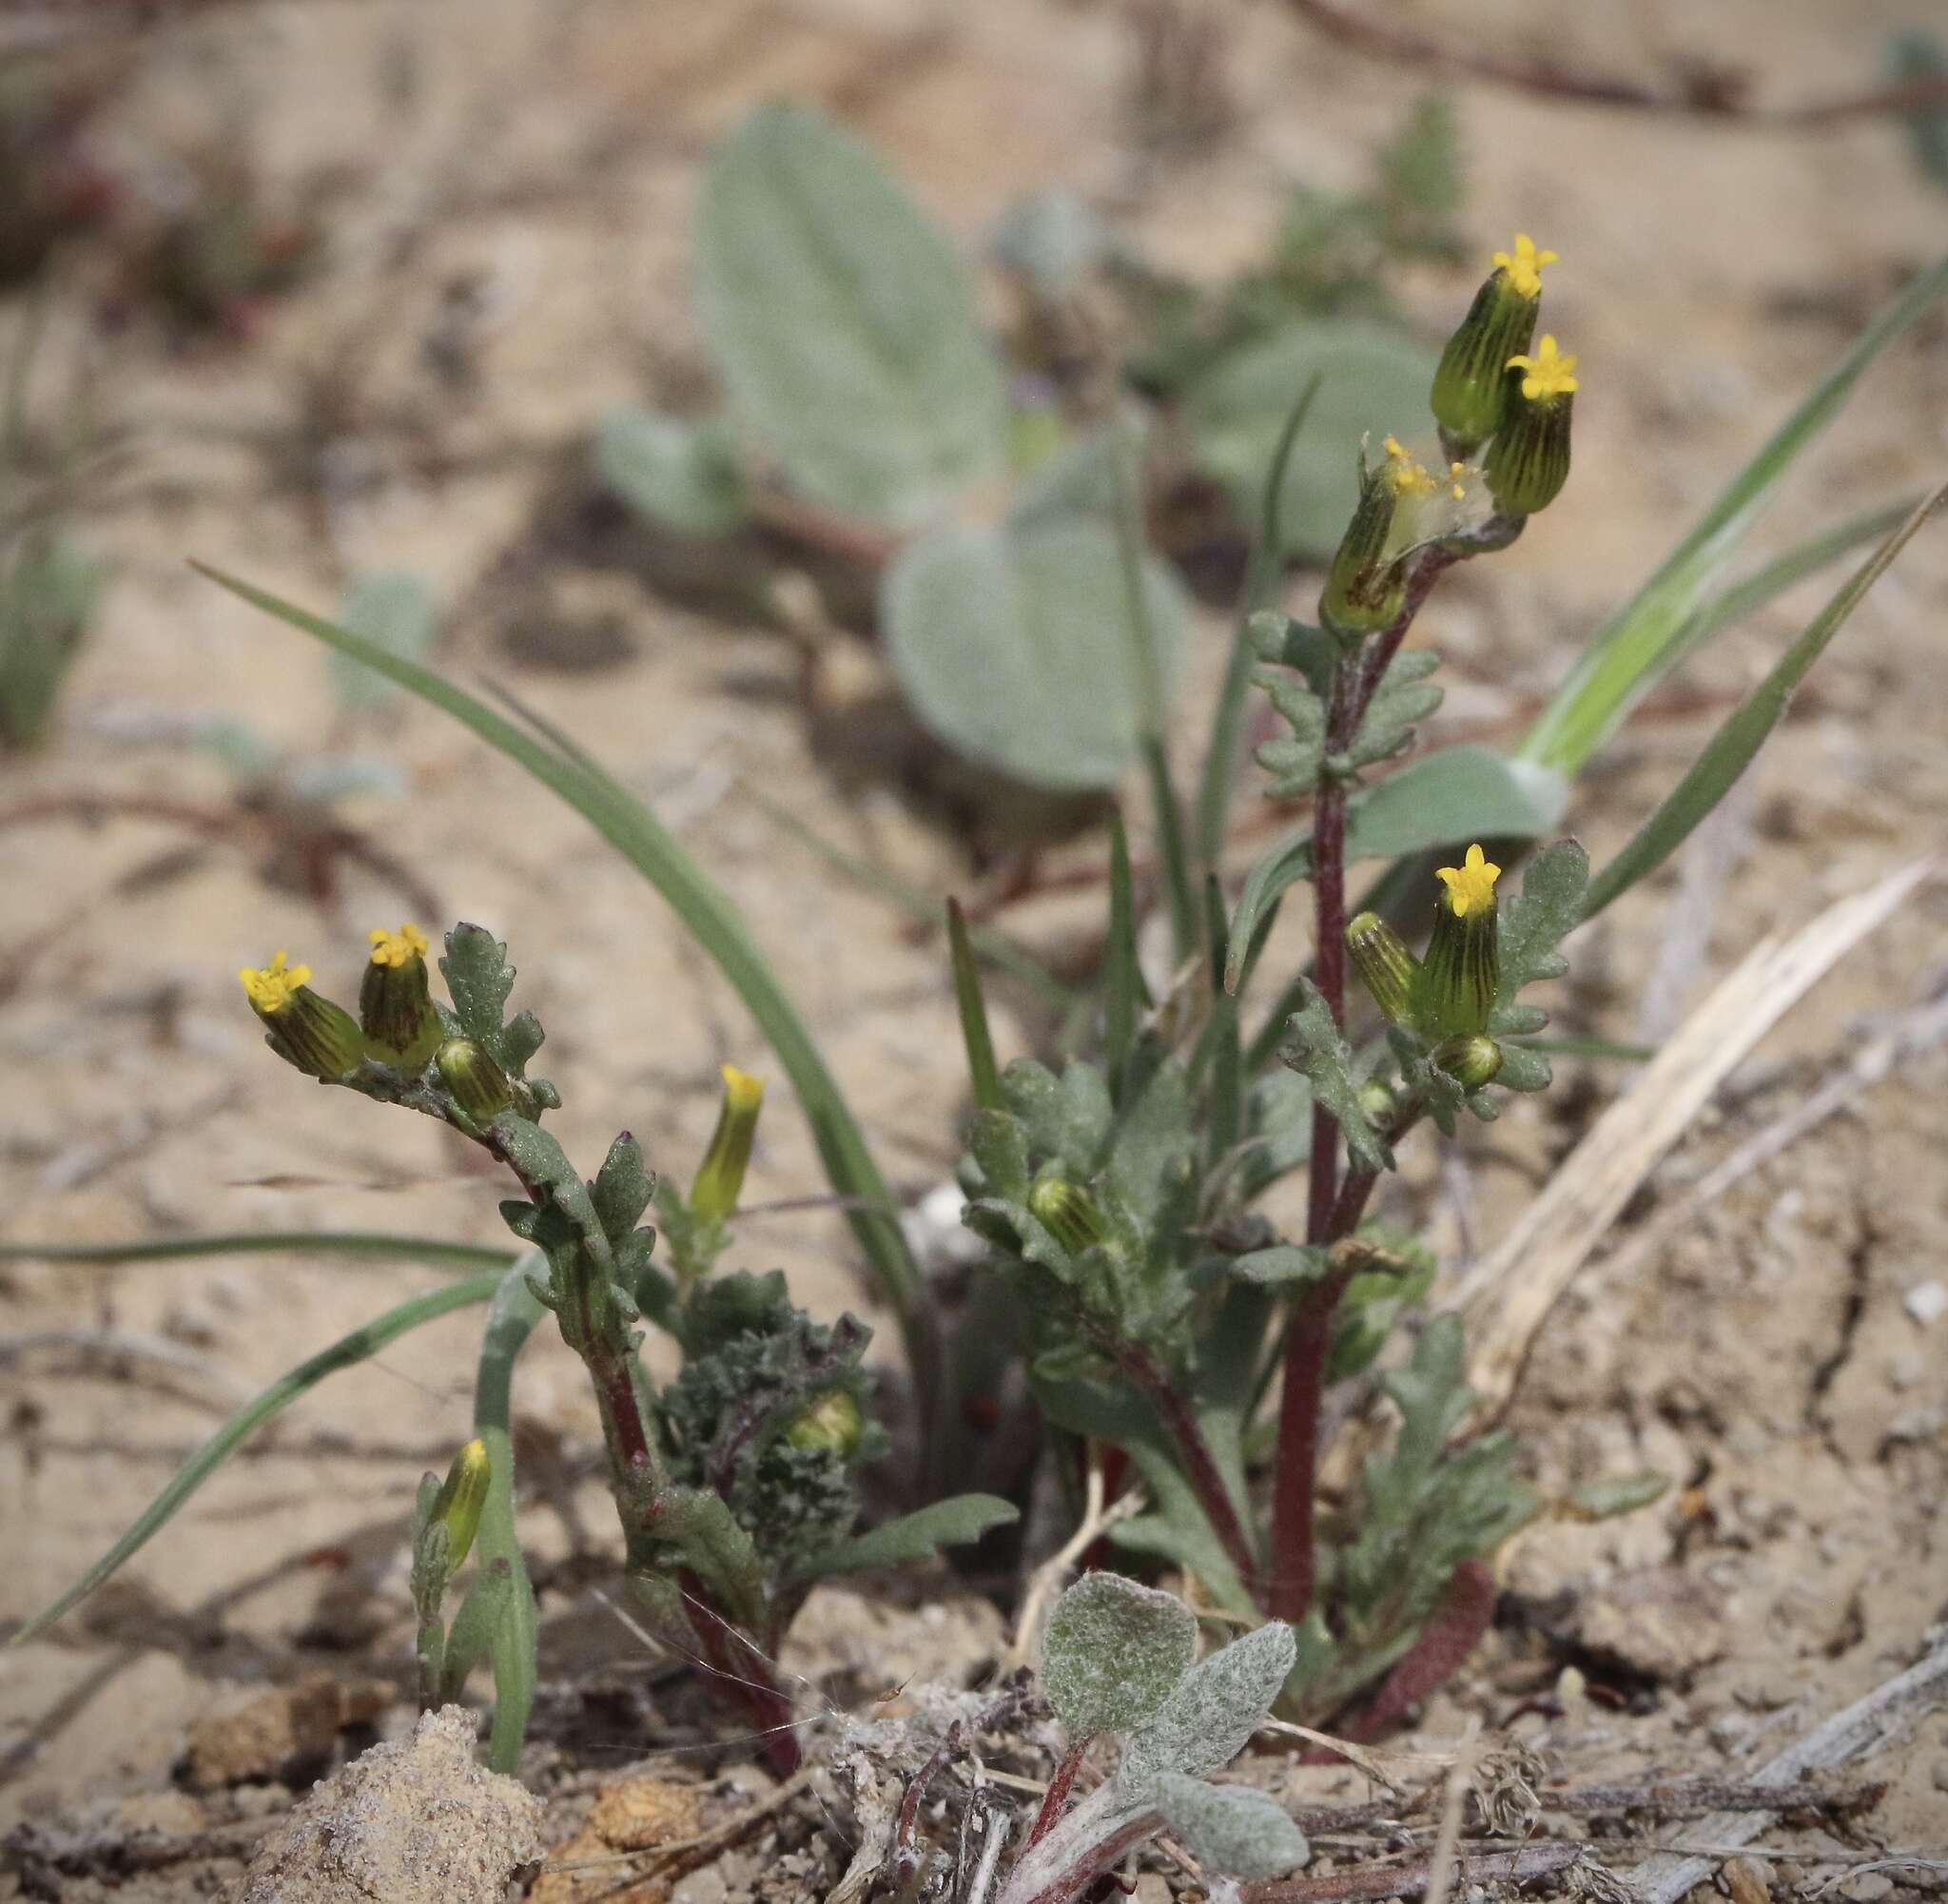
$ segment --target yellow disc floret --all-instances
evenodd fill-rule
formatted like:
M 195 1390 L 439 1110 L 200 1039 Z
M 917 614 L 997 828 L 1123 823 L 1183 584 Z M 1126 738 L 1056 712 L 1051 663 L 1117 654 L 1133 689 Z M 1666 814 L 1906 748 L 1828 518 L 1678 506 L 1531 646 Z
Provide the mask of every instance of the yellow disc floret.
M 1579 359 L 1576 355 L 1560 353 L 1553 334 L 1545 334 L 1533 354 L 1518 354 L 1509 358 L 1506 368 L 1525 371 L 1521 384 L 1522 396 L 1532 401 L 1576 393 L 1580 385 L 1574 373 Z
M 424 934 L 413 924 L 402 923 L 396 932 L 382 927 L 373 929 L 369 936 L 372 946 L 371 963 L 394 969 L 403 967 L 415 957 L 423 957 L 429 946 Z
M 1492 262 L 1506 273 L 1509 286 L 1525 298 L 1535 299 L 1542 288 L 1541 272 L 1544 266 L 1558 260 L 1559 255 L 1552 250 L 1539 249 L 1525 232 L 1515 235 L 1513 252 L 1498 252 L 1492 255 Z
M 1495 884 L 1502 870 L 1499 865 L 1486 861 L 1482 847 L 1477 844 L 1469 847 L 1462 866 L 1437 868 L 1437 877 L 1445 884 L 1453 915 L 1464 920 L 1493 909 Z
M 286 951 L 280 950 L 264 968 L 241 968 L 239 977 L 255 1010 L 265 1016 L 281 1013 L 290 1005 L 298 989 L 309 981 L 312 971 L 305 965 L 288 966 Z
M 1387 456 L 1386 475 L 1396 495 L 1420 495 L 1432 494 L 1437 486 L 1436 479 L 1397 438 L 1390 435 L 1383 440 Z

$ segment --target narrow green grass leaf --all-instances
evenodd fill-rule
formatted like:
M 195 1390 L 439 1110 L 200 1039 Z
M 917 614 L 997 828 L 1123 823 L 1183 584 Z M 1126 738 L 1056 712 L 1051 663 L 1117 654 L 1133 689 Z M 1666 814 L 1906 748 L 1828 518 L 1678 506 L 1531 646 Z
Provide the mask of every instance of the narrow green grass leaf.
M 496 1690 L 496 1710 L 489 1749 L 490 1768 L 511 1775 L 516 1766 L 536 1686 L 538 1622 L 532 1583 L 517 1539 L 514 1505 L 514 1454 L 511 1437 L 511 1390 L 514 1361 L 545 1311 L 529 1287 L 529 1274 L 546 1267 L 539 1252 L 525 1253 L 501 1278 L 494 1292 L 477 1365 L 473 1432 L 487 1445 L 491 1480 L 477 1539 L 481 1564 L 504 1560 L 509 1566 L 513 1593 L 489 1647 Z
M 1138 960 L 1132 876 L 1126 832 L 1120 812 L 1112 817 L 1109 888 L 1109 923 L 1105 958 L 1105 1054 L 1108 1075 L 1113 1081 L 1122 1079 L 1135 1044 L 1140 981 Z
M 224 1460 L 255 1431 L 332 1373 L 372 1357 L 406 1332 L 456 1311 L 491 1300 L 503 1280 L 499 1273 L 460 1279 L 398 1306 L 305 1360 L 229 1417 L 174 1476 L 115 1543 L 70 1588 L 28 1622 L 9 1642 L 18 1644 L 43 1632 L 112 1576 L 169 1521 Z
M 959 1016 L 967 1055 L 971 1085 L 977 1108 L 986 1110 L 1001 1109 L 1002 1099 L 999 1072 L 975 957 L 964 916 L 957 900 L 949 898 L 946 904 L 947 930 Z
M 1622 850 L 1588 884 L 1583 918 L 1594 917 L 1630 887 L 1660 866 L 1734 786 L 1783 715 L 1795 690 L 1869 590 L 1948 494 L 1946 482 L 1913 510 L 1907 519 L 1856 573 L 1781 659 L 1758 689 L 1729 716 L 1680 783 Z
M 295 605 L 200 562 L 190 563 L 198 572 L 268 614 L 371 666 L 449 714 L 522 767 L 578 812 L 656 887 L 740 996 L 793 1083 L 834 1191 L 847 1199 L 847 1218 L 887 1301 L 897 1312 L 909 1352 L 921 1366 L 925 1291 L 901 1231 L 896 1207 L 846 1101 L 814 1039 L 733 905 L 649 809 L 611 776 L 558 752 L 430 669 L 386 652 Z
M 1623 610 L 1599 633 L 1518 749 L 1522 757 L 1552 767 L 1571 780 L 1683 655 L 1687 628 L 1730 556 L 1801 454 L 1840 410 L 1854 385 L 1878 356 L 1948 293 L 1948 260 L 1919 277 L 1875 319 L 1762 449 L 1705 512 L 1679 546 Z
M 0 1242 L 0 1260 L 43 1260 L 106 1264 L 189 1259 L 239 1254 L 289 1253 L 347 1255 L 390 1261 L 406 1260 L 483 1270 L 515 1262 L 514 1251 L 431 1238 L 373 1232 L 312 1232 L 213 1233 L 187 1236 L 95 1243 Z

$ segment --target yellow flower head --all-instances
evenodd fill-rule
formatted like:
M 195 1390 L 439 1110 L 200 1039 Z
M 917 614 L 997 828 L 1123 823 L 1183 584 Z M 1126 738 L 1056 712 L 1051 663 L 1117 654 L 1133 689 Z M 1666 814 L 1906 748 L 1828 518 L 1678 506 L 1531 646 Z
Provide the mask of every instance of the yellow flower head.
M 1437 868 L 1437 876 L 1446 885 L 1453 915 L 1464 920 L 1493 909 L 1495 884 L 1502 870 L 1499 865 L 1487 862 L 1481 846 L 1477 844 L 1470 845 L 1461 867 Z
M 1492 262 L 1506 273 L 1510 287 L 1525 298 L 1535 299 L 1542 288 L 1541 272 L 1544 266 L 1558 260 L 1559 254 L 1548 249 L 1539 250 L 1528 234 L 1519 233 L 1515 236 L 1513 252 L 1498 252 L 1492 255 Z
M 402 923 L 396 932 L 382 927 L 373 929 L 369 936 L 372 946 L 371 963 L 394 969 L 403 967 L 415 957 L 423 958 L 428 948 L 428 942 L 424 934 L 412 924 Z
M 1506 368 L 1525 371 L 1521 385 L 1523 397 L 1532 401 L 1575 393 L 1580 386 L 1574 374 L 1578 359 L 1577 356 L 1561 354 L 1552 334 L 1545 334 L 1533 355 L 1520 354 L 1510 357 Z
M 753 1115 L 760 1105 L 765 1086 L 763 1079 L 727 1064 L 720 1067 L 725 1089 L 725 1102 L 729 1109 L 739 1115 Z
M 264 968 L 241 968 L 239 977 L 255 1010 L 263 1015 L 276 1015 L 290 1006 L 298 989 L 309 981 L 312 972 L 306 965 L 287 966 L 287 952 L 280 950 Z

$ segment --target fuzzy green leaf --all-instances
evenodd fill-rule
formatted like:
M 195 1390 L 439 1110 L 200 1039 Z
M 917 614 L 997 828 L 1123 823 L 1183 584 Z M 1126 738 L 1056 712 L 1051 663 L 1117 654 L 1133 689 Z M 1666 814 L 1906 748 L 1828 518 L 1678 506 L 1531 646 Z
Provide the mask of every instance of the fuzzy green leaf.
M 1131 1737 L 1118 1778 L 1129 1792 L 1147 1790 L 1152 1779 L 1170 1773 L 1198 1777 L 1220 1769 L 1238 1754 L 1264 1721 L 1295 1662 L 1295 1647 L 1292 1627 L 1275 1621 L 1240 1638 L 1191 1668 L 1150 1719 Z
M 1490 1034 L 1499 1037 L 1540 1030 L 1548 1016 L 1538 1008 L 1518 1004 L 1518 996 L 1528 984 L 1561 978 L 1568 963 L 1556 947 L 1586 915 L 1588 863 L 1585 850 L 1574 840 L 1564 840 L 1541 849 L 1528 865 L 1519 897 L 1500 907 L 1498 919 L 1498 978 L 1496 1005 L 1490 1023 Z M 1541 1054 L 1505 1045 L 1503 1070 L 1495 1082 L 1516 1090 L 1540 1088 L 1522 1080 L 1538 1068 L 1546 1084 L 1549 1068 Z
M 1634 1512 L 1654 1504 L 1667 1492 L 1671 1484 L 1668 1475 L 1651 1470 L 1605 1478 L 1574 1487 L 1563 1504 L 1578 1519 L 1602 1520 Z
M 507 946 L 482 927 L 460 922 L 446 936 L 446 951 L 438 963 L 453 1001 L 455 1014 L 464 1034 L 498 1058 L 505 1010 L 516 974 L 507 960 Z
M 1159 670 L 1168 681 L 1187 634 L 1188 608 L 1180 584 L 1159 562 L 1142 562 L 1144 630 L 1134 630 L 1115 532 L 1108 524 L 1082 518 L 1063 518 L 1019 527 L 957 526 L 936 530 L 908 543 L 886 572 L 881 586 L 881 622 L 887 656 L 918 718 L 946 745 L 1030 785 L 1063 791 L 1113 787 L 1135 761 L 1143 729 L 1143 686 L 1133 659 L 1140 640 L 1155 638 Z
M 1530 839 L 1545 833 L 1559 821 L 1568 803 L 1568 786 L 1555 773 L 1471 743 L 1428 754 L 1354 797 L 1349 804 L 1345 850 L 1347 861 L 1399 858 L 1432 848 L 1490 838 Z
M 1316 1246 L 1277 1245 L 1247 1253 L 1226 1262 L 1225 1269 L 1231 1276 L 1249 1283 L 1285 1288 L 1320 1281 L 1331 1266 L 1327 1250 Z
M 1256 749 L 1256 761 L 1272 778 L 1265 791 L 1270 798 L 1292 799 L 1308 796 L 1316 790 L 1318 772 L 1324 754 L 1328 712 L 1321 697 L 1304 679 L 1266 669 L 1254 673 L 1253 681 L 1266 692 L 1276 710 L 1293 730 L 1292 737 L 1267 741 Z
M 1307 1078 L 1315 1099 L 1333 1113 L 1354 1155 L 1373 1169 L 1393 1169 L 1393 1154 L 1362 1106 L 1353 1053 L 1335 1024 L 1325 1000 L 1308 981 L 1301 987 L 1301 1008 L 1287 1020 L 1288 1039 L 1280 1054 L 1281 1061 Z
M 1440 665 L 1440 656 L 1432 650 L 1417 649 L 1401 651 L 1392 661 L 1373 693 L 1348 754 L 1348 765 L 1353 770 L 1389 759 L 1404 751 L 1412 741 L 1414 725 L 1434 713 L 1444 698 L 1444 690 L 1427 679 Z
M 1189 1608 L 1170 1594 L 1142 1586 L 1117 1573 L 1089 1572 L 1063 1592 L 1050 1617 L 1043 1642 L 1042 1673 L 1050 1705 L 1073 1737 L 1132 1730 L 1153 1716 L 1193 1663 L 1198 1626 Z
M 815 1579 L 929 1559 L 940 1547 L 975 1544 L 991 1528 L 1015 1522 L 1019 1510 L 999 1497 L 976 1493 L 952 1497 L 933 1504 L 850 1539 L 814 1557 L 802 1571 L 801 1579 Z
M 744 523 L 748 512 L 745 486 L 732 443 L 719 424 L 695 422 L 627 407 L 608 414 L 598 427 L 594 457 L 599 476 L 630 505 L 658 524 L 681 534 L 703 537 L 725 535 Z
M 375 571 L 357 576 L 348 588 L 341 610 L 344 627 L 390 651 L 416 662 L 430 652 L 438 631 L 438 606 L 430 586 L 417 573 Z M 330 659 L 333 687 L 340 704 L 349 711 L 383 705 L 399 696 L 399 690 L 384 676 L 345 655 L 334 654 Z
M 1153 1791 L 1166 1826 L 1206 1871 L 1246 1882 L 1282 1877 L 1309 1861 L 1310 1846 L 1298 1825 L 1269 1793 L 1240 1785 L 1218 1786 L 1179 1774 L 1164 1773 L 1154 1780 Z
M 1244 519 L 1257 521 L 1269 470 L 1295 396 L 1315 376 L 1322 379 L 1302 437 L 1290 449 L 1276 515 L 1284 554 L 1323 558 L 1334 549 L 1357 500 L 1357 446 L 1367 435 L 1377 440 L 1391 431 L 1408 438 L 1423 430 L 1435 359 L 1424 348 L 1390 327 L 1354 321 L 1325 319 L 1288 326 L 1270 337 L 1227 354 L 1193 383 L 1184 405 L 1194 456 L 1202 472 L 1228 486 Z
M 696 236 L 697 285 L 705 336 L 718 359 L 738 422 L 780 459 L 804 494 L 832 508 L 906 527 L 927 519 L 958 494 L 1001 473 L 1006 461 L 1007 421 L 1003 368 L 982 327 L 969 274 L 948 240 L 931 225 L 870 150 L 823 115 L 802 105 L 763 106 L 716 151 L 705 175 Z

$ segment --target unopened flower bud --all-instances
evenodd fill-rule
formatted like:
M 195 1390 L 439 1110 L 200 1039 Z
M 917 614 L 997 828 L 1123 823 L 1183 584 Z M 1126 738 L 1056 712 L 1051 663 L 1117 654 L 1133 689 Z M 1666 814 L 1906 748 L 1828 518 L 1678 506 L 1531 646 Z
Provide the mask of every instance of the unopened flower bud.
M 252 1008 L 268 1030 L 273 1050 L 306 1074 L 325 1080 L 346 1078 L 363 1061 L 364 1044 L 359 1025 L 342 1008 L 309 989 L 310 967 L 289 965 L 286 952 L 280 950 L 264 968 L 241 968 L 239 975 Z
M 1368 910 L 1357 915 L 1346 928 L 1346 942 L 1354 963 L 1374 1002 L 1391 1023 L 1408 1023 L 1412 1015 L 1413 987 L 1418 972 L 1418 962 L 1403 940 L 1376 914 Z
M 429 1521 L 444 1525 L 447 1535 L 446 1565 L 451 1572 L 462 1564 L 476 1537 L 491 1481 L 491 1463 L 484 1441 L 477 1438 L 465 1445 L 457 1454 L 432 1506 Z
M 1028 1210 L 1071 1255 L 1079 1254 L 1106 1239 L 1106 1229 L 1101 1213 L 1087 1188 L 1058 1176 L 1047 1176 L 1035 1183 L 1028 1196 Z
M 1448 890 L 1437 905 L 1429 948 L 1415 985 L 1415 1027 L 1431 1039 L 1472 1038 L 1486 1032 L 1495 1001 L 1499 977 L 1498 910 L 1494 885 L 1502 868 L 1486 860 L 1480 845 L 1471 845 L 1460 867 L 1438 868 L 1437 875 Z
M 842 1389 L 825 1394 L 792 1423 L 783 1437 L 793 1447 L 825 1449 L 847 1458 L 858 1450 L 863 1433 L 863 1421 L 856 1400 Z
M 1406 576 L 1396 521 L 1402 497 L 1418 494 L 1423 477 L 1431 490 L 1432 481 L 1390 437 L 1385 459 L 1371 469 L 1363 468 L 1359 499 L 1333 559 L 1319 604 L 1320 622 L 1341 641 L 1355 642 L 1393 624 L 1405 604 Z
M 485 1124 L 514 1104 L 514 1090 L 504 1071 L 486 1050 L 470 1039 L 458 1038 L 446 1040 L 438 1048 L 437 1064 L 440 1078 L 458 1108 L 476 1124 Z
M 1510 392 L 1508 415 L 1483 459 L 1487 484 L 1500 513 L 1522 517 L 1544 509 L 1562 490 L 1569 475 L 1571 417 L 1574 394 L 1578 388 L 1575 355 L 1560 354 L 1553 335 L 1545 335 L 1533 355 L 1516 354 L 1509 359 L 1506 373 Z
M 727 1222 L 736 1210 L 757 1127 L 764 1089 L 764 1081 L 727 1064 L 721 1068 L 724 1088 L 717 1123 L 692 1186 L 690 1201 L 694 1215 L 709 1226 Z
M 442 1025 L 431 1001 L 425 955 L 428 941 L 412 924 L 401 924 L 397 932 L 376 927 L 369 936 L 373 950 L 360 985 L 360 1021 L 366 1037 L 381 1060 L 415 1074 L 422 1070 L 437 1051 L 442 1037 Z
M 1433 1064 L 1468 1090 L 1477 1089 L 1492 1081 L 1502 1068 L 1503 1057 L 1499 1045 L 1485 1035 L 1450 1038 L 1436 1045 L 1431 1055 Z
M 1463 322 L 1446 346 L 1432 388 L 1431 406 L 1452 454 L 1465 457 L 1501 428 L 1510 400 L 1505 373 L 1510 357 L 1527 350 L 1537 318 L 1543 267 L 1557 259 L 1554 251 L 1539 250 L 1526 234 L 1517 234 L 1514 251 L 1494 253 L 1495 269 L 1480 288 Z
M 1373 1125 L 1383 1130 L 1394 1113 L 1396 1100 L 1393 1089 L 1383 1080 L 1372 1079 L 1359 1087 L 1358 1100 L 1361 1111 Z

